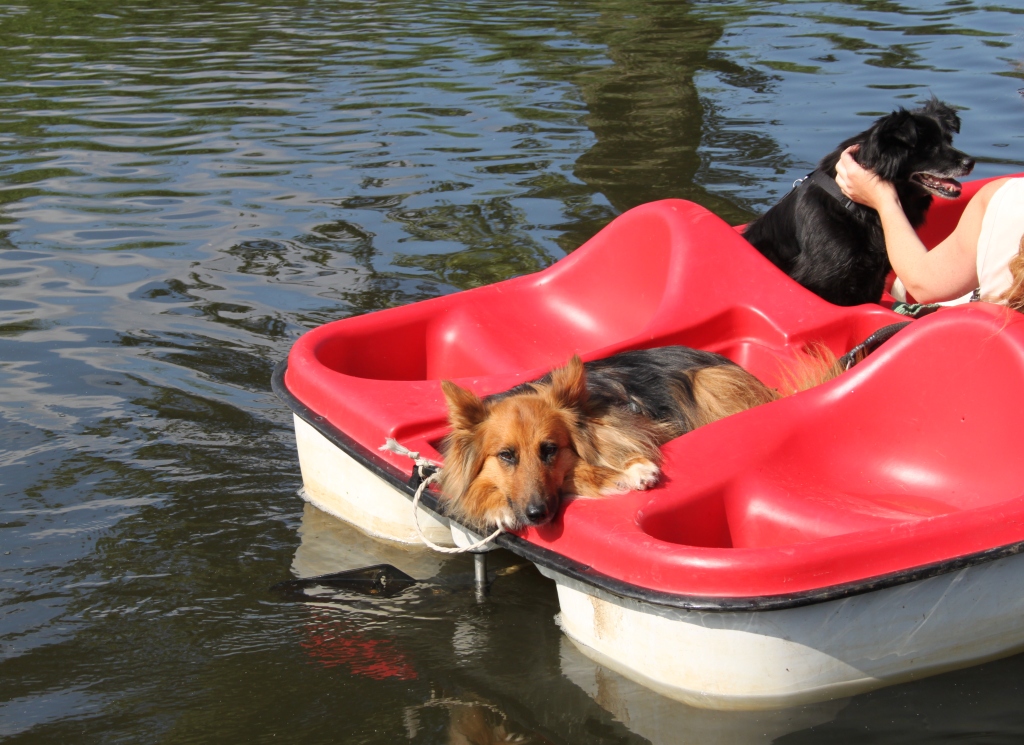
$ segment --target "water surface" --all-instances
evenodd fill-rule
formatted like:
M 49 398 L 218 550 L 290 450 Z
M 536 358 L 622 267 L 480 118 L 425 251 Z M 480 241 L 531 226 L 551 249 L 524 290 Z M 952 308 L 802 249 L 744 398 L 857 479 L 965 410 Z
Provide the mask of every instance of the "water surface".
M 957 145 L 979 158 L 979 177 L 1024 169 L 1022 11 L 1008 4 L 904 2 L 449 2 L 191 2 L 35 0 L 0 4 L 0 366 L 0 734 L 11 742 L 495 742 L 565 743 L 1018 741 L 1024 736 L 1019 657 L 823 705 L 767 714 L 706 713 L 665 700 L 586 660 L 560 635 L 553 585 L 513 556 L 499 557 L 492 597 L 480 605 L 470 588 L 471 561 L 388 548 L 302 504 L 290 414 L 269 390 L 270 370 L 302 332 L 326 321 L 440 295 L 542 269 L 574 249 L 619 213 L 642 202 L 669 197 L 692 199 L 737 224 L 766 209 L 825 152 L 894 107 L 914 105 L 933 94 L 961 108 L 964 127 Z M 333 571 L 380 560 L 407 565 L 435 579 L 387 602 L 345 595 L 317 605 L 290 602 L 267 588 L 290 575 Z

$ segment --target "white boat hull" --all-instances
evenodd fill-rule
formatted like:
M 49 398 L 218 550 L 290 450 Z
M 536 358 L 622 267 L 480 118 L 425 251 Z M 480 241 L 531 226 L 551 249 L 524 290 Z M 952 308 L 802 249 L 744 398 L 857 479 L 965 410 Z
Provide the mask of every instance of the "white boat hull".
M 370 535 L 402 543 L 421 544 L 414 525 L 410 498 L 336 446 L 298 415 L 294 415 L 296 439 L 303 482 L 303 498 L 325 512 L 355 525 Z M 448 520 L 421 506 L 418 510 L 419 524 L 427 538 L 442 546 L 455 546 Z
M 690 705 L 719 709 L 771 709 L 838 698 L 1012 654 L 1024 648 L 1024 555 L 1015 555 L 942 575 L 850 597 L 774 611 L 715 612 L 674 609 L 615 596 L 539 566 L 540 572 L 556 581 L 564 633 L 587 655 L 630 679 Z

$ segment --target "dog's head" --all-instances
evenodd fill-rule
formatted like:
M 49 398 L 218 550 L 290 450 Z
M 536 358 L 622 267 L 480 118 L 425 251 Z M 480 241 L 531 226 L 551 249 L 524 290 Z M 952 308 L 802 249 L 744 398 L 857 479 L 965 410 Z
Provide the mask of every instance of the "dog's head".
M 974 167 L 975 160 L 952 146 L 952 138 L 960 129 L 960 120 L 955 110 L 933 97 L 923 107 L 913 110 L 900 109 L 876 121 L 871 128 L 843 145 L 861 144 L 856 158 L 860 164 L 872 170 L 884 179 L 896 183 L 908 183 L 929 194 L 943 198 L 952 199 L 960 195 L 962 185 L 955 179 L 968 175 Z
M 562 486 L 578 459 L 574 443 L 587 394 L 584 368 L 579 358 L 575 356 L 567 365 L 554 371 L 543 381 L 520 386 L 507 393 L 483 399 L 449 381 L 441 381 L 448 407 L 451 432 L 445 442 L 445 461 L 441 477 L 441 488 L 444 501 L 454 516 L 472 526 L 502 525 L 512 529 L 525 525 L 542 525 L 552 520 L 558 513 Z

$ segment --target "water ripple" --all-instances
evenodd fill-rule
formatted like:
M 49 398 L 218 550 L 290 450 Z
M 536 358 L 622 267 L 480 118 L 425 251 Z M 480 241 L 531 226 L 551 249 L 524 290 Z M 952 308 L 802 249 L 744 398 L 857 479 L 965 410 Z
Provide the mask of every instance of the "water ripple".
M 651 723 L 678 738 L 696 721 L 722 741 L 734 741 L 735 720 L 676 707 L 596 666 L 585 669 L 603 693 L 597 702 L 565 675 L 552 586 L 529 568 L 502 581 L 486 605 L 473 601 L 465 560 L 430 558 L 425 576 L 439 579 L 388 605 L 346 596 L 342 606 L 285 604 L 266 590 L 293 566 L 334 572 L 345 561 L 404 555 L 300 507 L 291 418 L 269 391 L 270 370 L 302 332 L 336 318 L 407 303 L 541 269 L 574 249 L 622 210 L 653 199 L 687 197 L 738 223 L 769 204 L 827 150 L 879 114 L 933 93 L 963 108 L 964 130 L 957 143 L 979 158 L 980 176 L 1022 167 L 1019 88 L 1024 72 L 1019 8 L 924 2 L 630 2 L 360 1 L 41 1 L 0 7 L 0 302 L 0 735 L 58 742 L 164 741 L 207 742 L 278 739 L 368 742 L 470 740 L 467 720 L 553 742 L 624 743 L 648 741 L 611 712 L 649 705 L 668 716 Z M 990 675 L 947 678 L 937 688 L 995 702 L 976 719 L 1013 741 L 1024 729 L 1017 707 L 999 695 L 1020 667 L 1010 661 Z M 881 742 L 902 739 L 885 696 L 856 700 L 857 727 Z M 926 682 L 899 689 L 916 717 L 938 711 Z M 941 732 L 980 731 L 968 717 Z

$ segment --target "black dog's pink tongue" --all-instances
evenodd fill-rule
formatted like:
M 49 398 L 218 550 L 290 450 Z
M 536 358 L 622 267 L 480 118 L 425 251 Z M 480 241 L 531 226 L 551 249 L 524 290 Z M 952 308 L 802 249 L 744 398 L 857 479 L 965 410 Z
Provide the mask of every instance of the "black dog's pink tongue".
M 952 199 L 958 197 L 962 191 L 962 187 L 960 183 L 954 179 L 950 178 L 942 178 L 926 173 L 919 173 L 914 175 L 921 185 L 938 195 L 943 197 Z
M 941 179 L 942 188 L 949 193 L 951 197 L 958 197 L 962 190 L 962 185 L 954 179 Z

